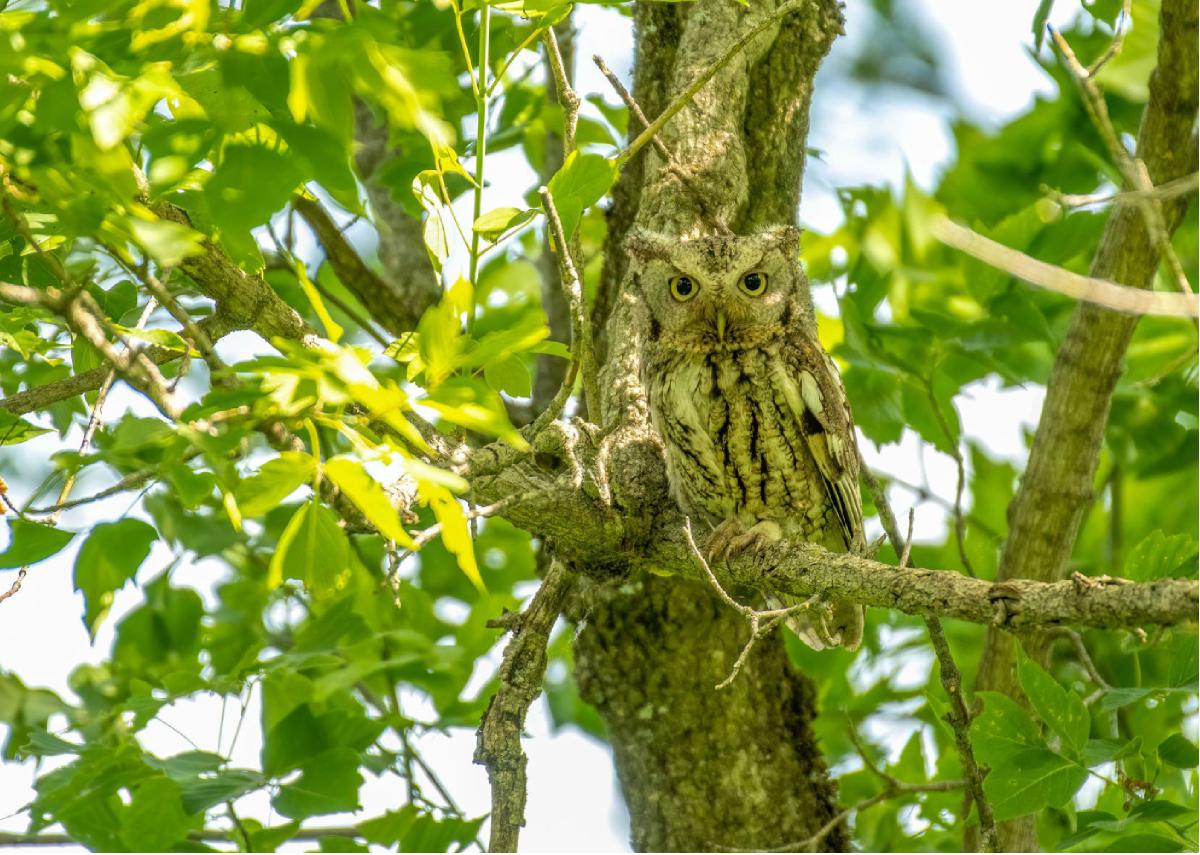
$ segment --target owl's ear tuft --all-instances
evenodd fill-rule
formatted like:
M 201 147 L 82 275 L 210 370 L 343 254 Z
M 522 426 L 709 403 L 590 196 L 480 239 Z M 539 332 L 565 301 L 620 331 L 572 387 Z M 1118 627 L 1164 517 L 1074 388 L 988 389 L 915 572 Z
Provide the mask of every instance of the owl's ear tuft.
M 771 227 L 763 232 L 764 236 L 768 238 L 773 246 L 786 254 L 794 257 L 799 256 L 801 229 L 791 225 L 781 225 Z
M 663 235 L 640 228 L 633 228 L 628 233 L 623 244 L 625 251 L 634 261 L 643 262 L 652 258 L 665 256 L 668 252 L 667 242 Z

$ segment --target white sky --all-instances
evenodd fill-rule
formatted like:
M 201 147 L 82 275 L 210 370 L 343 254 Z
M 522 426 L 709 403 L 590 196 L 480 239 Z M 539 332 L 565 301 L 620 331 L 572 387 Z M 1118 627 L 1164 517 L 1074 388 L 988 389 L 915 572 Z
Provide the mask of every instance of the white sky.
M 837 226 L 839 211 L 830 188 L 870 182 L 901 183 L 906 165 L 919 184 L 928 188 L 953 151 L 944 108 L 920 96 L 875 93 L 883 97 L 825 97 L 818 88 L 810 144 L 824 151 L 824 160 L 809 160 L 801 221 L 822 230 Z M 525 747 L 530 759 L 527 823 L 520 839 L 523 852 L 627 850 L 627 824 L 608 750 L 573 729 L 551 736 L 542 701 L 531 710 Z M 1053 92 L 1053 86 L 1028 56 L 1036 0 L 996 3 L 917 0 L 944 56 L 957 97 L 973 119 L 993 128 L 1027 107 L 1035 95 Z M 74 548 L 33 569 L 19 596 L 0 607 L 0 667 L 18 674 L 27 684 L 66 693 L 66 676 L 80 663 L 102 661 L 111 644 L 115 622 L 141 599 L 132 588 L 119 593 L 112 614 L 92 647 L 81 624 L 82 600 L 71 589 Z M 958 404 L 965 432 L 995 454 L 1018 463 L 1025 458 L 1023 431 L 1036 423 L 1042 390 L 999 391 L 981 386 L 960 397 Z M 626 81 L 633 54 L 627 21 L 608 9 L 579 6 L 578 90 L 613 97 L 588 58 L 598 51 Z M 475 734 L 464 730 L 450 737 L 430 736 L 419 747 L 470 815 L 486 813 L 489 799 L 485 772 L 471 762 Z M 924 469 L 936 493 L 953 497 L 955 467 L 947 457 L 928 451 L 922 464 L 912 435 L 879 454 L 869 442 L 863 448 L 870 464 L 918 484 Z M 204 749 L 216 749 L 220 702 L 203 698 L 165 710 L 162 717 Z M 44 471 L 44 457 L 59 447 L 52 437 L 0 450 L 0 472 L 16 488 L 19 502 L 32 474 Z M 0 766 L 0 830 L 24 831 L 25 816 L 11 814 L 32 797 L 32 764 Z M 483 210 L 520 202 L 534 178 L 515 155 L 487 170 L 492 180 Z M 385 785 L 370 779 L 360 794 L 366 817 L 397 806 L 402 796 L 394 780 Z M 169 755 L 190 747 L 183 737 L 162 724 L 152 724 L 145 736 L 146 748 Z M 127 513 L 130 497 L 100 503 L 63 523 L 74 528 Z M 834 55 L 851 49 L 863 33 L 862 3 L 850 0 L 846 11 L 848 36 L 835 44 Z M 945 516 L 930 504 L 918 509 L 917 538 L 942 536 Z M 253 767 L 258 763 L 257 726 L 244 728 L 232 761 Z M 186 568 L 175 578 L 206 593 L 213 576 L 213 565 Z M 142 581 L 161 572 L 167 553 L 160 547 L 145 564 Z M 142 410 L 144 402 L 125 392 L 113 396 L 110 414 L 127 405 Z M 242 813 L 267 819 L 265 798 L 238 804 Z M 1059 2 L 1055 18 L 1069 18 L 1079 8 L 1074 2 Z M 76 495 L 104 486 L 94 479 L 77 486 Z M 892 501 L 903 510 L 912 497 L 898 490 Z M 255 697 L 247 721 L 255 722 L 259 714 Z M 0 585 L 8 586 L 12 572 L 3 571 Z M 258 346 L 244 340 L 236 349 Z

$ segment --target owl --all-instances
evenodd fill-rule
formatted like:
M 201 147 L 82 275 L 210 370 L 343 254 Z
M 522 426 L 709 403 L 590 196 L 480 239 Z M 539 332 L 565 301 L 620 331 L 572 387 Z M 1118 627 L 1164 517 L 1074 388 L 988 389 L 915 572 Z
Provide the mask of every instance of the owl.
M 799 229 L 780 226 L 748 236 L 718 236 L 681 239 L 635 230 L 626 241 L 634 284 L 648 313 L 642 378 L 653 423 L 665 442 L 669 483 L 674 498 L 689 518 L 712 529 L 707 549 L 714 558 L 779 538 L 812 542 L 834 551 L 863 552 L 865 543 L 852 415 L 836 366 L 817 340 L 807 282 L 799 265 Z M 863 638 L 863 608 L 845 603 L 823 603 L 789 617 L 789 625 L 814 649 L 840 645 L 855 650 Z

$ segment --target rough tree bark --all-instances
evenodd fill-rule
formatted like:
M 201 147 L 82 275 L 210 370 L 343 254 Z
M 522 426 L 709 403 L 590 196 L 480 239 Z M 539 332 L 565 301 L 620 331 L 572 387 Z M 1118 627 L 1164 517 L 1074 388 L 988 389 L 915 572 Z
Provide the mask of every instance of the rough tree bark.
M 747 625 L 703 584 L 644 573 L 622 582 L 596 585 L 575 615 L 583 625 L 575 646 L 576 674 L 583 697 L 595 705 L 608 726 L 632 826 L 632 845 L 639 850 L 676 851 L 775 847 L 807 837 L 836 814 L 836 793 L 809 725 L 816 712 L 812 684 L 789 664 L 778 632 L 756 647 L 738 681 L 716 692 L 747 639 Z M 707 228 L 702 209 L 737 230 L 796 221 L 813 74 L 841 26 L 837 3 L 815 1 L 760 36 L 702 89 L 690 105 L 666 126 L 661 137 L 705 197 L 699 205 L 648 149 L 626 166 L 609 217 L 609 235 L 596 324 L 608 316 L 606 387 L 612 394 L 602 423 L 624 420 L 612 444 L 612 466 L 648 474 L 612 500 L 636 519 L 666 499 L 658 448 L 636 389 L 637 340 L 620 287 L 626 274 L 622 240 L 633 223 L 671 234 L 696 234 Z M 727 2 L 700 2 L 694 5 L 638 4 L 635 13 L 637 48 L 633 95 L 652 119 L 749 27 L 771 12 L 776 3 L 755 3 L 748 10 Z M 844 849 L 848 842 L 841 828 L 823 841 L 831 849 Z M 642 129 L 631 122 L 631 139 Z
M 1114 391 L 1138 318 L 1081 302 L 1057 356 L 1026 471 L 1008 514 L 1011 529 L 998 567 L 998 580 L 1033 579 L 1049 582 L 1065 578 L 1079 528 L 1092 497 L 1095 473 Z M 1194 171 L 1197 157 L 1195 122 L 1197 107 L 1197 9 L 1193 0 L 1163 0 L 1159 24 L 1162 36 L 1135 153 L 1144 163 L 1156 186 Z M 1130 204 L 1112 209 L 1090 275 L 1138 288 L 1150 288 L 1163 255 L 1138 207 Z M 1017 640 L 1009 633 L 990 627 L 975 687 L 1021 696 L 1015 673 Z M 1037 851 L 1036 817 L 1024 817 L 1000 825 L 1002 849 L 1009 851 Z M 1168 235 L 1178 228 L 1188 201 L 1184 196 L 1162 205 Z M 1036 637 L 1024 642 L 1031 654 L 1039 655 L 1045 647 Z

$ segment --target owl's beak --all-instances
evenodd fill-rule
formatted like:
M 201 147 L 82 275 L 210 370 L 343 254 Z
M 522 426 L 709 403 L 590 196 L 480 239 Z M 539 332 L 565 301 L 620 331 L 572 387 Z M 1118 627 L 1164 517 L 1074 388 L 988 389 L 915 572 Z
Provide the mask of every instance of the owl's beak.
M 726 328 L 727 322 L 725 314 L 723 311 L 718 310 L 716 316 L 716 328 L 718 340 L 723 342 L 725 339 Z

